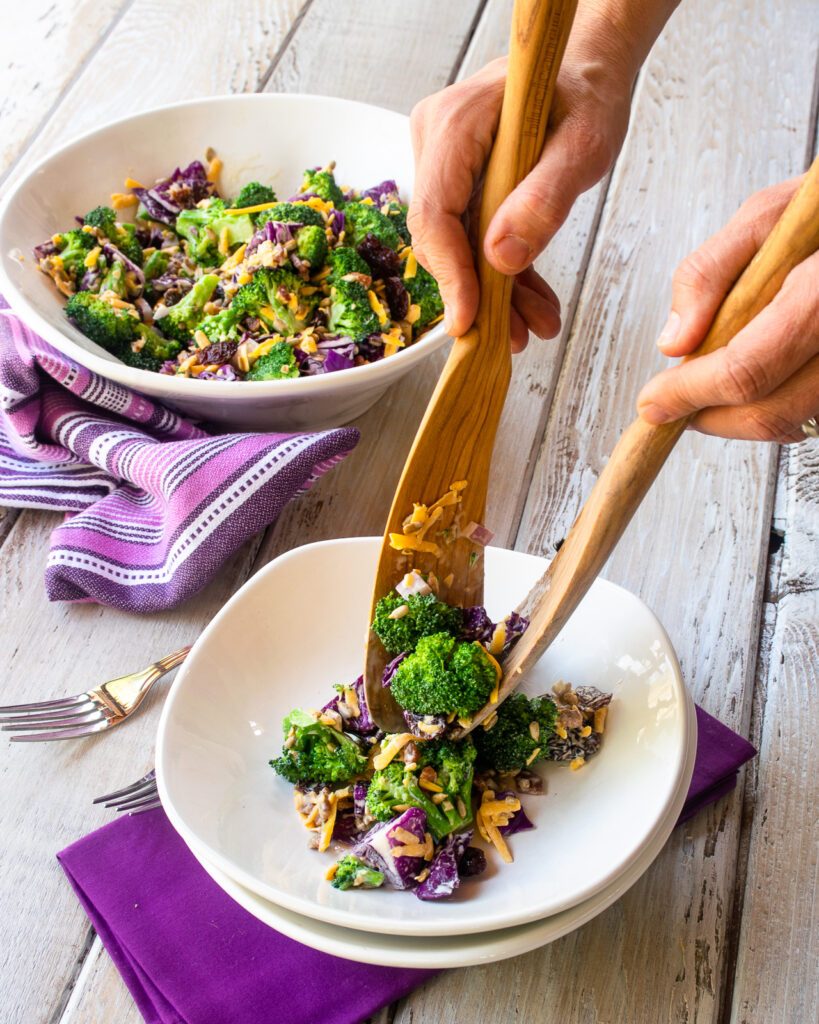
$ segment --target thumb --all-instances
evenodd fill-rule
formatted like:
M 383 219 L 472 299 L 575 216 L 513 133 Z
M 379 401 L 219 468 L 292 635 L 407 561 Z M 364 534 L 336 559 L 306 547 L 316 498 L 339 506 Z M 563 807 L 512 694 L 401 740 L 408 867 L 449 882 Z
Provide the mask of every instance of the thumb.
M 577 197 L 595 184 L 607 171 L 614 153 L 605 136 L 591 131 L 577 122 L 567 118 L 558 125 L 547 139 L 541 159 L 530 173 L 499 207 L 488 228 L 484 242 L 485 256 L 495 268 L 505 274 L 516 274 L 527 268 L 546 246 L 566 219 Z
M 658 347 L 667 356 L 684 356 L 694 351 L 704 339 L 721 303 L 734 283 L 760 247 L 778 219 L 798 185 L 797 179 L 758 192 L 744 203 L 733 218 L 722 229 L 686 258 L 679 266 L 673 275 L 671 313 L 657 340 Z

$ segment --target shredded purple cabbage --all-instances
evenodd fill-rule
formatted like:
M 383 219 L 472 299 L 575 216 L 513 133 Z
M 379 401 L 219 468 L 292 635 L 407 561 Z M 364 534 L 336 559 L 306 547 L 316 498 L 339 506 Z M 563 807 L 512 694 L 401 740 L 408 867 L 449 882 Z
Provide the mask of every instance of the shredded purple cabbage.
M 386 665 L 382 675 L 382 686 L 386 687 L 390 686 L 398 667 L 404 659 L 408 656 L 407 652 L 402 652 L 390 661 Z
M 321 709 L 324 711 L 334 711 L 342 717 L 344 731 L 364 735 L 369 735 L 377 731 L 377 726 L 372 717 L 368 707 L 363 676 L 359 676 L 349 687 L 354 690 L 358 704 L 359 713 L 356 717 L 343 699 L 343 693 L 339 693 Z
M 363 836 L 353 849 L 353 854 L 383 873 L 387 883 L 397 889 L 409 889 L 414 887 L 416 875 L 420 873 L 425 863 L 422 857 L 405 855 L 393 856 L 394 848 L 405 846 L 404 842 L 393 835 L 396 829 L 400 828 L 414 835 L 418 843 L 423 844 L 425 840 L 426 824 L 426 814 L 421 808 L 411 807 L 395 818 L 385 823 L 378 823 Z M 385 854 L 382 849 L 385 839 L 389 851 Z
M 400 201 L 396 182 L 391 179 L 387 179 L 359 194 L 361 199 L 369 198 L 379 207 L 390 200 L 395 200 Z
M 416 896 L 422 900 L 436 900 L 450 897 L 460 883 L 459 864 L 472 838 L 473 830 L 449 835 L 436 854 L 430 866 L 429 874 L 416 890 Z
M 284 245 L 293 239 L 293 233 L 300 225 L 294 223 L 273 221 L 268 220 L 251 238 L 247 244 L 246 255 L 250 254 L 266 240 L 276 244 Z
M 464 609 L 464 618 L 461 636 L 464 640 L 477 641 L 485 645 L 489 644 L 493 636 L 496 626 L 489 617 L 485 609 L 481 606 L 475 606 Z M 506 636 L 500 656 L 501 660 L 506 656 L 529 625 L 529 619 L 513 611 L 504 621 L 506 626 Z
M 206 171 L 202 163 L 196 160 L 183 169 L 177 167 L 169 177 L 158 182 L 150 188 L 137 188 L 133 189 L 150 218 L 174 226 L 177 214 L 183 209 L 192 209 L 203 199 L 217 195 L 214 183 L 208 180 Z

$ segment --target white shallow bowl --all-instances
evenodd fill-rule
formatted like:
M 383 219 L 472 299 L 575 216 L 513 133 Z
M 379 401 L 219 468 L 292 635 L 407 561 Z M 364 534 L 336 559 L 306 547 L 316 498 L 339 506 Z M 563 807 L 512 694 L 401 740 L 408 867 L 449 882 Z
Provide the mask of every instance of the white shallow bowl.
M 37 164 L 0 204 L 0 289 L 18 314 L 54 347 L 95 372 L 173 406 L 191 416 L 232 428 L 275 430 L 322 429 L 350 421 L 371 406 L 388 387 L 448 340 L 440 323 L 414 345 L 392 357 L 364 367 L 294 381 L 226 382 L 169 377 L 125 366 L 74 328 L 63 314 L 64 301 L 49 278 L 39 271 L 31 255 L 33 247 L 74 223 L 74 216 L 108 201 L 109 193 L 122 190 L 126 176 L 149 183 L 214 148 L 223 160 L 222 189 L 230 196 L 247 180 L 267 181 L 283 199 L 296 192 L 305 168 L 336 159 L 338 180 L 349 186 L 366 188 L 388 178 L 395 179 L 405 200 L 411 195 L 414 167 L 407 117 L 392 111 L 345 99 L 293 94 L 248 94 L 204 99 L 163 107 L 112 123 L 76 139 Z
M 384 966 L 425 969 L 457 968 L 493 962 L 525 953 L 554 941 L 577 929 L 605 910 L 633 885 L 649 867 L 667 841 L 684 804 L 696 759 L 697 731 L 694 703 L 688 696 L 687 701 L 688 738 L 684 768 L 677 791 L 667 813 L 638 857 L 613 881 L 593 897 L 547 918 L 510 928 L 455 936 L 421 937 L 379 934 L 340 927 L 294 913 L 264 899 L 240 885 L 208 861 L 206 856 L 193 845 L 191 850 L 212 879 L 241 906 L 255 917 L 275 930 L 303 944 L 341 958 Z
M 292 788 L 272 773 L 266 762 L 281 751 L 281 720 L 294 706 L 317 707 L 330 698 L 332 684 L 352 680 L 360 672 L 370 595 L 380 541 L 372 537 L 324 542 L 293 550 L 266 566 L 234 596 L 201 636 L 174 683 L 161 717 L 157 748 L 159 787 L 165 809 L 182 838 L 233 880 L 263 898 L 302 915 L 347 928 L 400 935 L 456 935 L 505 928 L 553 915 L 600 892 L 638 858 L 669 811 L 684 772 L 688 737 L 687 700 L 675 654 L 661 625 L 636 597 L 606 581 L 597 581 L 563 632 L 526 681 L 529 693 L 545 692 L 560 677 L 614 691 L 603 752 L 577 773 L 551 764 L 544 768 L 548 794 L 525 801 L 537 829 L 513 838 L 514 864 L 506 867 L 491 853 L 489 870 L 480 885 L 463 885 L 452 900 L 430 904 L 393 890 L 339 893 L 324 880 L 324 871 L 338 854 L 307 851 L 305 830 L 292 809 Z M 537 557 L 490 547 L 485 558 L 488 614 L 500 618 L 521 600 L 547 564 Z

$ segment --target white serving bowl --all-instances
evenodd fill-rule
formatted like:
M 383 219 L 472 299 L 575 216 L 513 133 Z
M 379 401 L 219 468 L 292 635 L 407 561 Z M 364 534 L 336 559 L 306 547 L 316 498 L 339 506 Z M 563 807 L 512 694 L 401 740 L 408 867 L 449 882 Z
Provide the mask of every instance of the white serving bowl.
M 506 928 L 553 915 L 601 892 L 641 855 L 668 814 L 685 771 L 689 730 L 688 701 L 673 648 L 659 622 L 633 594 L 599 579 L 524 684 L 529 693 L 543 693 L 561 678 L 614 692 L 602 752 L 577 773 L 558 765 L 545 765 L 546 796 L 526 798 L 524 807 L 537 828 L 511 838 L 515 862 L 506 866 L 490 851 L 488 872 L 479 882 L 462 885 L 453 899 L 432 905 L 395 890 L 338 892 L 323 877 L 339 850 L 320 854 L 307 849 L 307 834 L 293 809 L 291 786 L 273 774 L 266 762 L 281 753 L 281 721 L 293 707 L 316 708 L 330 700 L 334 683 L 352 681 L 361 669 L 371 589 L 380 543 L 376 537 L 327 541 L 291 550 L 266 566 L 231 599 L 199 638 L 173 685 L 162 714 L 157 743 L 157 768 L 161 799 L 173 825 L 194 852 L 248 890 L 293 912 L 346 928 L 400 935 L 457 935 Z M 486 553 L 487 612 L 497 619 L 517 605 L 544 569 L 543 558 L 489 547 Z
M 271 184 L 283 198 L 296 192 L 305 168 L 336 159 L 339 182 L 364 189 L 386 178 L 395 179 L 405 200 L 411 195 L 414 167 L 407 118 L 397 113 L 350 100 L 299 94 L 247 94 L 204 99 L 163 107 L 106 125 L 73 141 L 42 161 L 8 194 L 0 207 L 0 289 L 16 312 L 51 345 L 93 371 L 168 404 L 189 416 L 232 428 L 282 431 L 326 428 L 347 422 L 366 411 L 390 386 L 448 340 L 440 323 L 413 346 L 377 363 L 311 378 L 262 382 L 207 381 L 156 374 L 128 367 L 96 345 L 70 324 L 63 312 L 64 300 L 30 255 L 34 246 L 74 224 L 74 216 L 108 201 L 109 193 L 122 190 L 126 176 L 148 183 L 203 155 L 210 145 L 224 161 L 221 183 L 224 194 L 235 193 L 243 182 L 255 179 Z

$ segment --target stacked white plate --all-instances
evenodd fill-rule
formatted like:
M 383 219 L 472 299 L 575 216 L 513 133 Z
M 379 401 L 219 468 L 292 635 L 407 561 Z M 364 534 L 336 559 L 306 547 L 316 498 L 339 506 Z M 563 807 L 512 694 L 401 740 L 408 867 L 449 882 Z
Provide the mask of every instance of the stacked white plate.
M 233 597 L 201 636 L 173 684 L 160 721 L 157 756 L 160 795 L 172 823 L 207 872 L 235 900 L 263 922 L 302 943 L 355 961 L 407 967 L 444 968 L 492 961 L 526 952 L 574 930 L 610 905 L 642 875 L 662 848 L 680 813 L 691 777 L 696 747 L 696 720 L 671 643 L 657 619 L 636 597 L 606 581 L 598 580 L 523 687 L 529 694 L 546 692 L 560 679 L 613 692 L 602 751 L 578 772 L 553 764 L 543 765 L 546 795 L 522 798 L 535 829 L 510 838 L 515 863 L 507 865 L 488 849 L 489 869 L 478 879 L 465 881 L 451 900 L 430 903 L 391 889 L 336 891 L 324 878 L 327 867 L 345 851 L 341 846 L 322 855 L 307 848 L 307 834 L 293 809 L 292 788 L 272 772 L 267 762 L 281 752 L 281 721 L 293 707 L 316 708 L 330 700 L 333 683 L 349 682 L 360 673 L 379 538 L 358 538 L 313 544 L 287 553 L 263 569 Z M 541 558 L 490 547 L 486 557 L 487 611 L 500 619 L 522 599 L 547 565 Z

